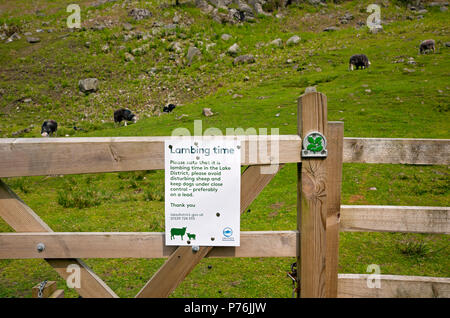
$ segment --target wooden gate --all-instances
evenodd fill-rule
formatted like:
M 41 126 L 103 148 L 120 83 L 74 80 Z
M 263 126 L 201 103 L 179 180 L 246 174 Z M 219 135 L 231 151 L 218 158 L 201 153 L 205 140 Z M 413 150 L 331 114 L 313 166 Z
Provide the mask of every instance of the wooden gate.
M 301 96 L 298 101 L 298 135 L 281 135 L 276 139 L 265 136 L 241 136 L 241 164 L 246 167 L 241 178 L 241 214 L 246 209 L 286 163 L 297 163 L 297 229 L 290 231 L 241 232 L 241 247 L 202 247 L 196 252 L 190 247 L 172 247 L 164 245 L 164 233 L 126 232 L 93 233 L 87 232 L 54 232 L 4 183 L 0 180 L 0 215 L 17 233 L 0 233 L 0 259 L 40 258 L 46 261 L 66 280 L 70 274 L 65 270 L 73 263 L 81 268 L 80 286 L 74 288 L 83 297 L 119 297 L 81 260 L 84 258 L 169 258 L 135 297 L 168 297 L 204 257 L 297 257 L 299 290 L 298 297 L 450 297 L 450 279 L 381 275 L 383 289 L 367 289 L 367 275 L 338 274 L 338 255 L 339 231 L 382 231 L 450 234 L 449 223 L 450 208 L 375 206 L 340 206 L 343 162 L 411 164 L 424 165 L 435 164 L 446 165 L 450 163 L 450 140 L 366 138 L 344 138 L 343 122 L 327 122 L 327 97 L 321 93 L 313 92 Z M 0 139 L 0 177 L 54 175 L 164 169 L 164 142 L 168 137 L 109 137 L 101 138 Z M 302 158 L 302 137 L 313 131 L 326 135 L 328 156 L 324 158 Z M 279 156 L 276 160 L 271 156 L 251 157 L 252 143 L 267 145 L 267 154 L 277 148 Z M 273 169 L 269 175 L 264 168 L 270 165 Z M 46 247 L 42 250 L 36 248 L 40 243 Z

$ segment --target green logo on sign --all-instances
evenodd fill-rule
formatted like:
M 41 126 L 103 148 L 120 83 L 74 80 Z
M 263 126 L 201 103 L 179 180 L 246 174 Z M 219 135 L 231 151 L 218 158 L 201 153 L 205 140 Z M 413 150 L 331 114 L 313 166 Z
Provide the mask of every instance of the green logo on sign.
M 313 136 L 308 136 L 309 146 L 308 144 L 307 149 L 315 153 L 319 152 L 323 150 L 322 140 L 324 140 L 320 136 L 316 138 L 312 137 Z
M 311 132 L 303 139 L 303 144 L 302 157 L 326 157 L 327 155 L 326 144 L 327 146 L 326 138 L 319 132 Z

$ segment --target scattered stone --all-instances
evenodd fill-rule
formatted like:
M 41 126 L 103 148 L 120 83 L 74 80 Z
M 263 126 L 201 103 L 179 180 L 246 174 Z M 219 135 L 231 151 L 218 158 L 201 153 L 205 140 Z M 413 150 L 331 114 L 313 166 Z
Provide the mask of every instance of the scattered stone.
M 132 17 L 136 20 L 138 21 L 141 20 L 148 18 L 152 16 L 152 14 L 149 10 L 145 9 L 134 8 L 127 14 Z
M 450 42 L 446 42 L 445 45 L 446 47 L 450 47 Z
M 42 29 L 36 29 L 36 33 L 41 33 L 45 31 Z
M 442 12 L 447 12 L 448 10 L 448 8 L 443 6 L 440 8 L 441 13 Z
M 223 41 L 227 41 L 232 38 L 232 36 L 228 34 L 222 34 L 221 38 Z
M 403 71 L 407 73 L 413 73 L 416 71 L 413 69 L 404 68 Z
M 370 187 L 369 190 L 373 191 L 377 191 L 377 188 L 375 187 Z
M 227 53 L 233 56 L 237 55 L 240 51 L 240 49 L 237 43 L 234 43 L 227 51 Z
M 255 59 L 253 55 L 251 54 L 247 54 L 249 55 L 242 55 L 235 58 L 233 62 L 233 65 L 244 64 L 250 64 L 255 62 Z
M 250 77 L 249 76 L 245 76 L 243 80 L 245 81 L 249 81 L 250 79 Z
M 12 133 L 12 137 L 16 137 L 23 134 L 30 132 L 34 127 L 34 125 L 32 125 L 29 127 Z
M 271 16 L 271 14 L 264 11 L 262 7 L 262 5 L 259 1 L 255 1 L 253 4 L 256 14 L 259 15 Z
M 322 31 L 327 32 L 337 31 L 339 30 L 338 28 L 334 26 L 331 26 L 326 28 Z
M 123 29 L 127 31 L 130 31 L 134 29 L 134 26 L 132 24 L 128 23 L 124 23 L 123 25 Z
M 172 20 L 172 21 L 174 24 L 178 24 L 180 21 L 180 17 L 179 16 L 175 14 Z
M 274 116 L 277 117 L 281 116 L 280 115 L 280 113 L 278 113 Z
M 34 37 L 28 37 L 26 38 L 28 43 L 39 43 L 41 41 L 40 38 Z
M 185 117 L 190 117 L 186 114 L 181 114 L 181 115 L 176 117 L 176 118 L 174 119 L 179 120 Z
M 31 103 L 32 101 L 32 99 L 31 98 L 27 98 L 22 101 L 25 103 Z
M 372 92 L 371 89 L 366 89 L 365 92 L 367 93 L 371 93 Z
M 41 17 L 45 17 L 45 13 L 39 10 L 36 10 L 35 14 L 37 15 L 35 16 Z
M 295 45 L 299 43 L 301 39 L 299 36 L 295 35 L 293 36 L 287 40 L 286 44 L 287 46 L 291 46 Z
M 282 40 L 279 38 L 277 39 L 276 39 L 270 42 L 271 47 L 272 46 L 281 47 L 283 44 Z
M 20 40 L 21 38 L 19 34 L 17 33 L 13 33 L 6 41 L 6 43 L 9 43 L 15 40 Z
M 147 44 L 140 47 L 136 48 L 131 51 L 133 52 L 131 52 L 133 56 L 139 56 L 144 55 L 147 51 L 149 47 L 149 45 Z
M 374 25 L 370 27 L 369 28 L 370 33 L 375 34 L 379 33 L 379 32 L 383 31 L 383 26 L 380 24 L 376 24 L 378 25 Z
M 80 80 L 78 84 L 80 91 L 82 91 L 84 93 L 89 93 L 96 92 L 98 89 L 98 79 L 96 78 L 88 78 L 86 79 Z
M 410 57 L 406 63 L 406 64 L 411 65 L 416 65 L 417 63 L 414 59 L 413 57 Z
M 313 92 L 317 92 L 317 90 L 315 86 L 310 86 L 312 87 L 308 87 L 305 89 L 305 93 L 304 94 L 312 93 Z
M 25 32 L 24 35 L 26 36 L 30 36 L 33 34 L 30 32 Z
M 239 94 L 234 94 L 232 97 L 232 99 L 242 98 L 244 96 Z
M 136 60 L 135 59 L 135 57 L 131 54 L 127 52 L 125 52 L 124 57 L 126 59 L 124 60 L 128 62 Z
M 106 27 L 106 25 L 102 23 L 96 23 L 95 25 L 91 27 L 92 30 L 97 31 L 101 31 L 105 29 Z
M 101 49 L 103 53 L 108 53 L 110 50 L 109 44 L 108 46 L 107 44 L 103 46 L 102 47 Z
M 211 112 L 211 108 L 203 108 L 202 113 L 204 116 L 209 117 L 214 115 L 212 111 Z
M 181 44 L 178 42 L 171 42 L 173 43 L 169 46 L 169 50 L 171 51 L 175 51 L 173 52 L 179 53 L 183 51 Z
M 207 44 L 205 48 L 206 48 L 207 52 L 208 51 L 212 48 L 216 46 L 216 43 L 210 43 L 208 44 Z
M 196 47 L 191 47 L 188 49 L 187 58 L 189 67 L 190 66 L 193 60 L 196 56 L 201 56 L 202 54 L 200 50 Z
M 90 48 L 91 43 L 89 42 L 85 42 L 84 46 L 87 48 Z

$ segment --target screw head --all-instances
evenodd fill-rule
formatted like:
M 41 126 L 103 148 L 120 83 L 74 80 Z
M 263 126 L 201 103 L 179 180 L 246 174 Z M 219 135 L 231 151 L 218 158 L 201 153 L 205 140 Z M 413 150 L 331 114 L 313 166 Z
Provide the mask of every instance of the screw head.
M 45 244 L 41 243 L 37 244 L 37 251 L 39 252 L 43 252 L 45 249 Z

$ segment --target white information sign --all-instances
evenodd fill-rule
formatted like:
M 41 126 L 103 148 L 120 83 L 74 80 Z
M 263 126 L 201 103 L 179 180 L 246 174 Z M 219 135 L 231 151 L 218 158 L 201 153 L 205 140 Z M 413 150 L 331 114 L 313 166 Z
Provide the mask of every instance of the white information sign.
M 240 246 L 240 179 L 241 175 L 240 164 L 241 160 L 240 143 L 236 138 L 212 137 L 208 138 L 175 138 L 165 141 L 165 223 L 166 245 L 219 246 Z

